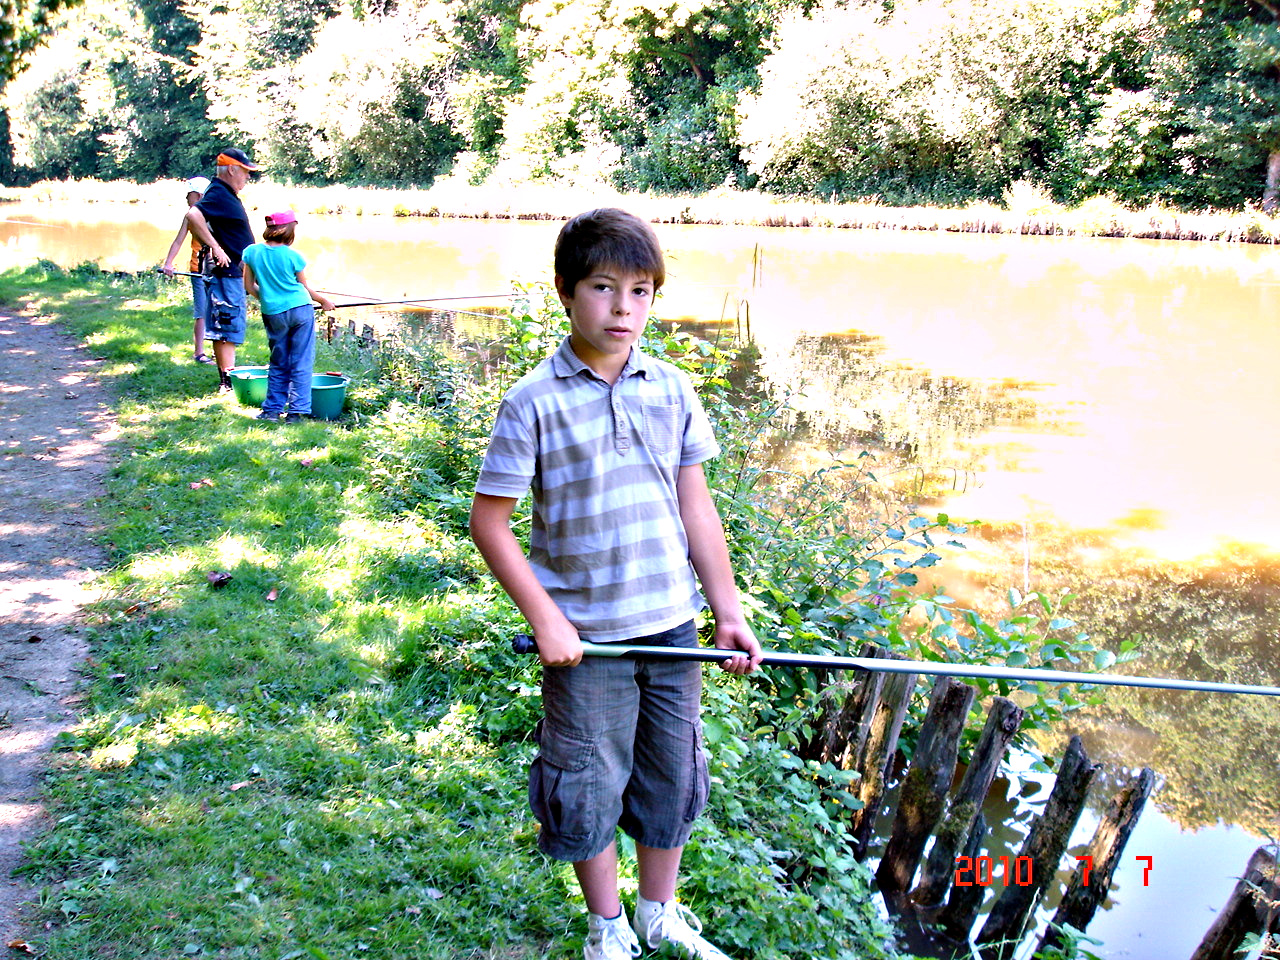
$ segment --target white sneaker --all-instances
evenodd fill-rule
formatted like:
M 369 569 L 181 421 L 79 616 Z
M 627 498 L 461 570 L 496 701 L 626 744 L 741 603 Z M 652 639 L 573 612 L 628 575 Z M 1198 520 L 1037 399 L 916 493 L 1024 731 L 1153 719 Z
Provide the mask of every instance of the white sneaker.
M 664 942 L 670 943 L 680 951 L 679 955 L 694 960 L 731 960 L 728 956 L 701 936 L 702 924 L 690 910 L 673 899 L 652 911 L 637 909 L 634 925 L 636 933 L 643 945 L 655 950 Z
M 584 960 L 630 960 L 640 955 L 641 948 L 623 910 L 617 918 L 608 919 L 589 913 L 589 925 L 587 942 L 584 951 Z

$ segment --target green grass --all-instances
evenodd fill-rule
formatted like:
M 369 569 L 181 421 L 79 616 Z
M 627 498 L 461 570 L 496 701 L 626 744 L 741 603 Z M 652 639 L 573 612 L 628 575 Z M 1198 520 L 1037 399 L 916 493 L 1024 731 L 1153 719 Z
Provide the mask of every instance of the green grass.
M 213 396 L 210 370 L 189 362 L 185 304 L 173 285 L 46 265 L 0 274 L 0 305 L 56 319 L 83 339 L 119 392 L 117 464 L 100 504 L 110 558 L 105 597 L 95 606 L 82 719 L 58 746 L 47 795 L 54 826 L 31 845 L 27 874 L 41 887 L 37 949 L 48 959 L 204 957 L 459 960 L 580 957 L 584 911 L 569 868 L 540 856 L 525 799 L 525 775 L 539 703 L 534 663 L 505 646 L 520 621 L 486 575 L 462 528 L 460 508 L 468 495 L 456 460 L 484 438 L 443 434 L 442 416 L 396 402 L 387 383 L 356 380 L 349 393 L 360 416 L 291 427 L 259 423 L 229 396 Z M 870 899 L 866 870 L 845 858 L 837 805 L 821 795 L 815 774 L 764 735 L 741 705 L 751 688 L 708 674 L 707 697 L 718 715 L 712 807 L 690 846 L 684 895 L 731 953 L 758 958 L 884 956 L 894 953 Z M 366 369 L 356 358 L 322 347 L 319 368 Z M 265 356 L 263 332 L 252 324 L 244 359 Z M 233 578 L 219 590 L 206 577 L 216 570 Z

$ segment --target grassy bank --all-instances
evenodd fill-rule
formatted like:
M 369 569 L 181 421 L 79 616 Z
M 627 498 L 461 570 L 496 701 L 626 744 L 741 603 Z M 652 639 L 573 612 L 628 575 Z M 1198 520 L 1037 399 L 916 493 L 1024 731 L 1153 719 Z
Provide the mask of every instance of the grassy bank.
M 587 208 L 608 205 L 622 206 L 654 222 L 782 227 L 797 227 L 1189 240 L 1275 244 L 1280 241 L 1280 218 L 1254 209 L 1241 211 L 1183 211 L 1156 206 L 1133 210 L 1101 195 L 1069 209 L 1024 183 L 1007 191 L 1002 204 L 974 203 L 958 208 L 922 207 L 895 208 L 873 203 L 826 203 L 730 188 L 688 197 L 619 193 L 611 187 L 534 184 L 474 186 L 444 178 L 429 190 L 288 186 L 265 181 L 255 186 L 255 202 L 264 209 L 286 206 L 314 214 L 495 219 L 565 219 Z M 50 204 L 107 203 L 154 205 L 168 217 L 183 188 L 179 181 L 148 183 L 82 181 L 46 181 L 27 188 L 0 188 L 0 201 Z
M 581 955 L 582 909 L 568 868 L 540 856 L 524 798 L 524 774 L 539 706 L 534 663 L 511 654 L 505 642 L 520 622 L 485 574 L 462 530 L 471 476 L 498 384 L 466 386 L 465 365 L 440 355 L 322 353 L 318 366 L 354 372 L 351 411 L 341 423 L 261 424 L 230 398 L 213 396 L 209 371 L 189 362 L 182 295 L 151 282 L 44 266 L 0 275 L 0 304 L 55 317 L 82 338 L 120 385 L 118 463 L 101 507 L 111 559 L 104 600 L 92 611 L 92 656 L 85 668 L 81 721 L 59 746 L 47 792 L 54 826 L 30 850 L 29 874 L 41 887 L 37 949 L 46 958 L 440 958 L 564 958 Z M 872 905 L 866 871 L 848 858 L 840 817 L 840 776 L 798 759 L 765 727 L 769 691 L 708 673 L 714 797 L 690 849 L 684 895 L 729 952 L 759 958 L 889 956 L 891 938 Z M 263 334 L 254 326 L 242 357 L 263 357 Z M 214 571 L 232 576 L 219 590 L 208 581 Z

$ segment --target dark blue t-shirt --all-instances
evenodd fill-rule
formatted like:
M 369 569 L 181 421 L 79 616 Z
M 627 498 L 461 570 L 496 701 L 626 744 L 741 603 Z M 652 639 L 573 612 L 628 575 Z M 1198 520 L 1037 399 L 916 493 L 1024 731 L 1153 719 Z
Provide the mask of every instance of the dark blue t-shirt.
M 222 180 L 214 179 L 199 202 L 195 205 L 205 218 L 214 238 L 227 254 L 231 264 L 226 268 L 214 268 L 217 276 L 237 276 L 241 274 L 241 258 L 243 250 L 255 241 L 244 206 L 235 193 Z

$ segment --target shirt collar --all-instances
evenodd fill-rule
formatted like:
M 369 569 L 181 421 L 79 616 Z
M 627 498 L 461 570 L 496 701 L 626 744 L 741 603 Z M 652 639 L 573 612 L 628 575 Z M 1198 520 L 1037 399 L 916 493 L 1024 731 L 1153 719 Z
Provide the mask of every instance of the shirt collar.
M 553 370 L 557 377 L 564 378 L 572 377 L 585 371 L 594 377 L 599 377 L 574 352 L 570 343 L 570 337 L 566 336 L 552 356 Z M 649 376 L 652 370 L 653 359 L 634 346 L 619 377 L 620 381 L 634 374 Z

